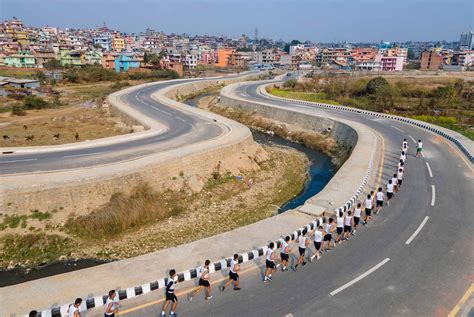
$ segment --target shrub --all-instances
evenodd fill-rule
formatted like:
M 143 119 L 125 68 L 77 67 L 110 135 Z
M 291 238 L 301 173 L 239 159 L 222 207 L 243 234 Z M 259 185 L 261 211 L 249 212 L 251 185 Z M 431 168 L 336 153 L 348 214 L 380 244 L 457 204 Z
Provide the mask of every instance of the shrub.
M 31 109 L 42 109 L 49 108 L 50 106 L 50 104 L 48 102 L 41 98 L 36 96 L 26 96 L 23 100 L 23 105 L 24 109 L 30 110 Z
M 11 109 L 12 114 L 18 116 L 22 116 L 26 115 L 26 111 L 24 109 L 21 105 L 15 104 L 17 105 L 13 105 Z
M 378 90 L 388 87 L 390 85 L 386 79 L 380 76 L 377 76 L 369 81 L 367 84 L 366 89 L 366 93 L 369 94 L 373 94 L 377 93 Z

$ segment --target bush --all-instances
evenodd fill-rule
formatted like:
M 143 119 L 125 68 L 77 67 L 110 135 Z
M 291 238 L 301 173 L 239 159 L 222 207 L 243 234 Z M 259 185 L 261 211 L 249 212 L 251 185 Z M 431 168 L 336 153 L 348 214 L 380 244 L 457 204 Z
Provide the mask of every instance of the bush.
M 391 86 L 390 85 L 386 79 L 380 76 L 377 76 L 369 81 L 367 84 L 366 89 L 366 93 L 369 94 L 373 94 L 377 93 L 378 90 L 383 89 L 389 86 Z
M 22 106 L 17 104 L 18 105 L 13 105 L 11 109 L 11 113 L 14 115 L 18 116 L 22 116 L 26 115 L 26 112 Z
M 48 102 L 41 98 L 36 96 L 28 96 L 23 99 L 23 108 L 28 110 L 35 109 L 42 109 L 49 108 L 50 106 L 50 104 Z

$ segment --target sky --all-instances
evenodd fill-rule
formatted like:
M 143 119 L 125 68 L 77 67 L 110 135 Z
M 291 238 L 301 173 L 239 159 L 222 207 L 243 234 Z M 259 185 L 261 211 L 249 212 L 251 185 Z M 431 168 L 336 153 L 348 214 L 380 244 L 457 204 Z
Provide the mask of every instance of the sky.
M 182 33 L 204 35 L 225 35 L 229 37 L 237 37 L 244 33 L 253 38 L 257 27 L 259 37 L 276 39 L 321 42 L 364 42 L 421 40 L 422 41 L 441 40 L 458 41 L 461 32 L 466 32 L 474 29 L 474 0 L 0 0 L 0 19 L 4 20 L 15 16 L 31 26 L 52 26 L 77 28 L 101 26 L 105 23 L 110 28 L 130 33 L 143 31 L 148 27 L 167 33 Z

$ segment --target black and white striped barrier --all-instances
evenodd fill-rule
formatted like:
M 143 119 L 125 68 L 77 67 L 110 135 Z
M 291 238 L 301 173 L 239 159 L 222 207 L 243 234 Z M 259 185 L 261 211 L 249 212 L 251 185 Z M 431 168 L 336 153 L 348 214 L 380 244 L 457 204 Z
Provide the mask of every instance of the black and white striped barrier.
M 370 111 L 344 106 L 313 102 L 306 101 L 280 97 L 271 95 L 264 90 L 261 90 L 266 97 L 277 100 L 288 102 L 296 103 L 306 105 L 315 106 L 323 108 L 339 110 L 359 113 L 393 120 L 400 121 L 405 123 L 414 125 L 425 129 L 442 136 L 455 144 L 467 157 L 471 163 L 474 162 L 474 156 L 469 151 L 458 139 L 447 133 L 433 126 L 420 121 L 398 116 L 381 113 Z

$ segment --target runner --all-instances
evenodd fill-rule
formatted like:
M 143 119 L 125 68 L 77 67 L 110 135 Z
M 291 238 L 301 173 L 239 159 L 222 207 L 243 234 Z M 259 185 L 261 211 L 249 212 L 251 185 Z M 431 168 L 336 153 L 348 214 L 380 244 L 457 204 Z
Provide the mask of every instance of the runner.
M 323 251 L 327 251 L 331 250 L 330 247 L 330 245 L 332 241 L 332 234 L 334 231 L 334 220 L 333 218 L 329 218 L 328 222 L 325 226 L 325 231 L 323 247 Z M 324 248 L 324 243 L 326 243 L 326 248 Z
M 382 187 L 381 187 L 377 189 L 379 190 L 378 191 L 376 195 L 376 207 L 375 214 L 376 214 L 382 209 L 384 200 L 385 200 L 385 196 L 383 192 Z
M 392 183 L 394 187 L 394 191 L 395 193 L 398 192 L 398 185 L 397 187 L 398 181 L 397 174 L 394 174 L 391 180 L 392 180 Z
M 221 290 L 224 291 L 227 286 L 232 283 L 234 283 L 234 290 L 240 290 L 239 283 L 239 276 L 237 272 L 240 270 L 240 266 L 238 260 L 239 256 L 238 254 L 234 254 L 233 258 L 230 263 L 229 278 L 229 279 L 224 285 Z
M 356 231 L 358 227 L 361 215 L 362 210 L 361 203 L 358 203 L 356 209 L 355 207 L 354 216 L 354 231 L 353 229 L 352 235 L 355 235 Z
M 399 190 L 402 184 L 403 174 L 403 170 L 401 169 L 399 169 L 397 175 L 397 180 L 398 188 Z
M 176 310 L 178 302 L 178 299 L 174 292 L 175 290 L 176 285 L 178 282 L 178 277 L 174 268 L 169 271 L 169 277 L 166 284 L 165 297 L 165 301 L 162 307 L 162 308 L 161 316 L 166 316 L 166 311 L 171 301 L 172 303 L 170 315 L 171 316 L 176 316 Z
M 310 258 L 311 263 L 316 256 L 317 260 L 321 259 L 320 258 L 320 252 L 323 236 L 323 228 L 321 224 L 319 227 L 314 229 L 313 234 L 312 232 L 314 242 L 315 250 L 314 254 L 313 254 Z
M 289 253 L 291 252 L 291 248 L 290 250 L 289 245 L 290 240 L 291 240 L 289 236 L 286 236 L 284 241 L 282 242 L 281 249 L 281 255 L 280 253 L 282 268 L 282 272 L 288 270 Z
M 402 143 L 402 150 L 406 152 L 407 152 L 408 148 L 408 143 L 406 138 L 405 138 Z
M 404 151 L 401 152 L 400 160 L 402 160 L 403 164 L 406 160 L 406 152 Z
M 306 264 L 305 259 L 306 247 L 308 246 L 309 242 L 306 237 L 306 231 L 303 230 L 301 234 L 298 238 L 298 242 L 299 248 L 298 247 L 299 253 L 299 257 L 295 266 L 294 269 L 296 271 L 299 264 L 302 263 L 303 266 L 307 265 Z
M 403 164 L 405 163 L 401 161 L 398 165 L 397 171 L 398 169 L 402 169 L 404 172 L 405 165 Z
M 389 206 L 389 203 L 393 196 L 394 190 L 394 186 L 392 182 L 392 180 L 389 180 L 388 184 L 387 185 L 387 206 Z
M 80 311 L 79 308 L 80 307 L 82 303 L 82 299 L 80 298 L 76 298 L 75 302 L 69 306 L 67 311 L 68 317 L 81 317 Z
M 417 146 L 416 157 L 419 157 L 417 156 L 422 155 L 422 153 L 423 145 L 421 140 L 418 140 Z
M 369 194 L 368 193 L 367 198 L 365 201 L 365 216 L 363 224 L 365 225 L 369 223 L 367 222 L 373 217 L 371 216 L 373 205 L 373 197 Z
M 335 242 L 335 244 L 340 244 L 342 241 L 344 225 L 344 215 L 342 211 L 339 211 L 339 213 L 336 218 L 336 224 L 337 236 Z
M 116 291 L 114 290 L 110 290 L 108 294 L 108 297 L 105 304 L 105 311 L 104 313 L 105 317 L 114 317 L 118 309 L 118 303 L 114 300 L 116 296 Z
M 349 240 L 349 235 L 351 234 L 353 223 L 352 211 L 350 209 L 347 213 L 347 214 L 344 219 L 344 238 L 345 240 Z
M 212 299 L 213 297 L 211 294 L 211 286 L 209 281 L 210 277 L 209 275 L 210 273 L 209 267 L 210 263 L 210 259 L 207 259 L 203 268 L 202 269 L 199 281 L 198 287 L 192 291 L 190 295 L 189 300 L 192 301 L 194 296 L 202 290 L 205 289 L 206 296 L 205 299 L 208 300 Z
M 264 282 L 271 281 L 272 281 L 272 274 L 275 273 L 276 269 L 274 250 L 275 245 L 272 241 L 267 249 L 266 258 L 266 270 L 264 280 Z

